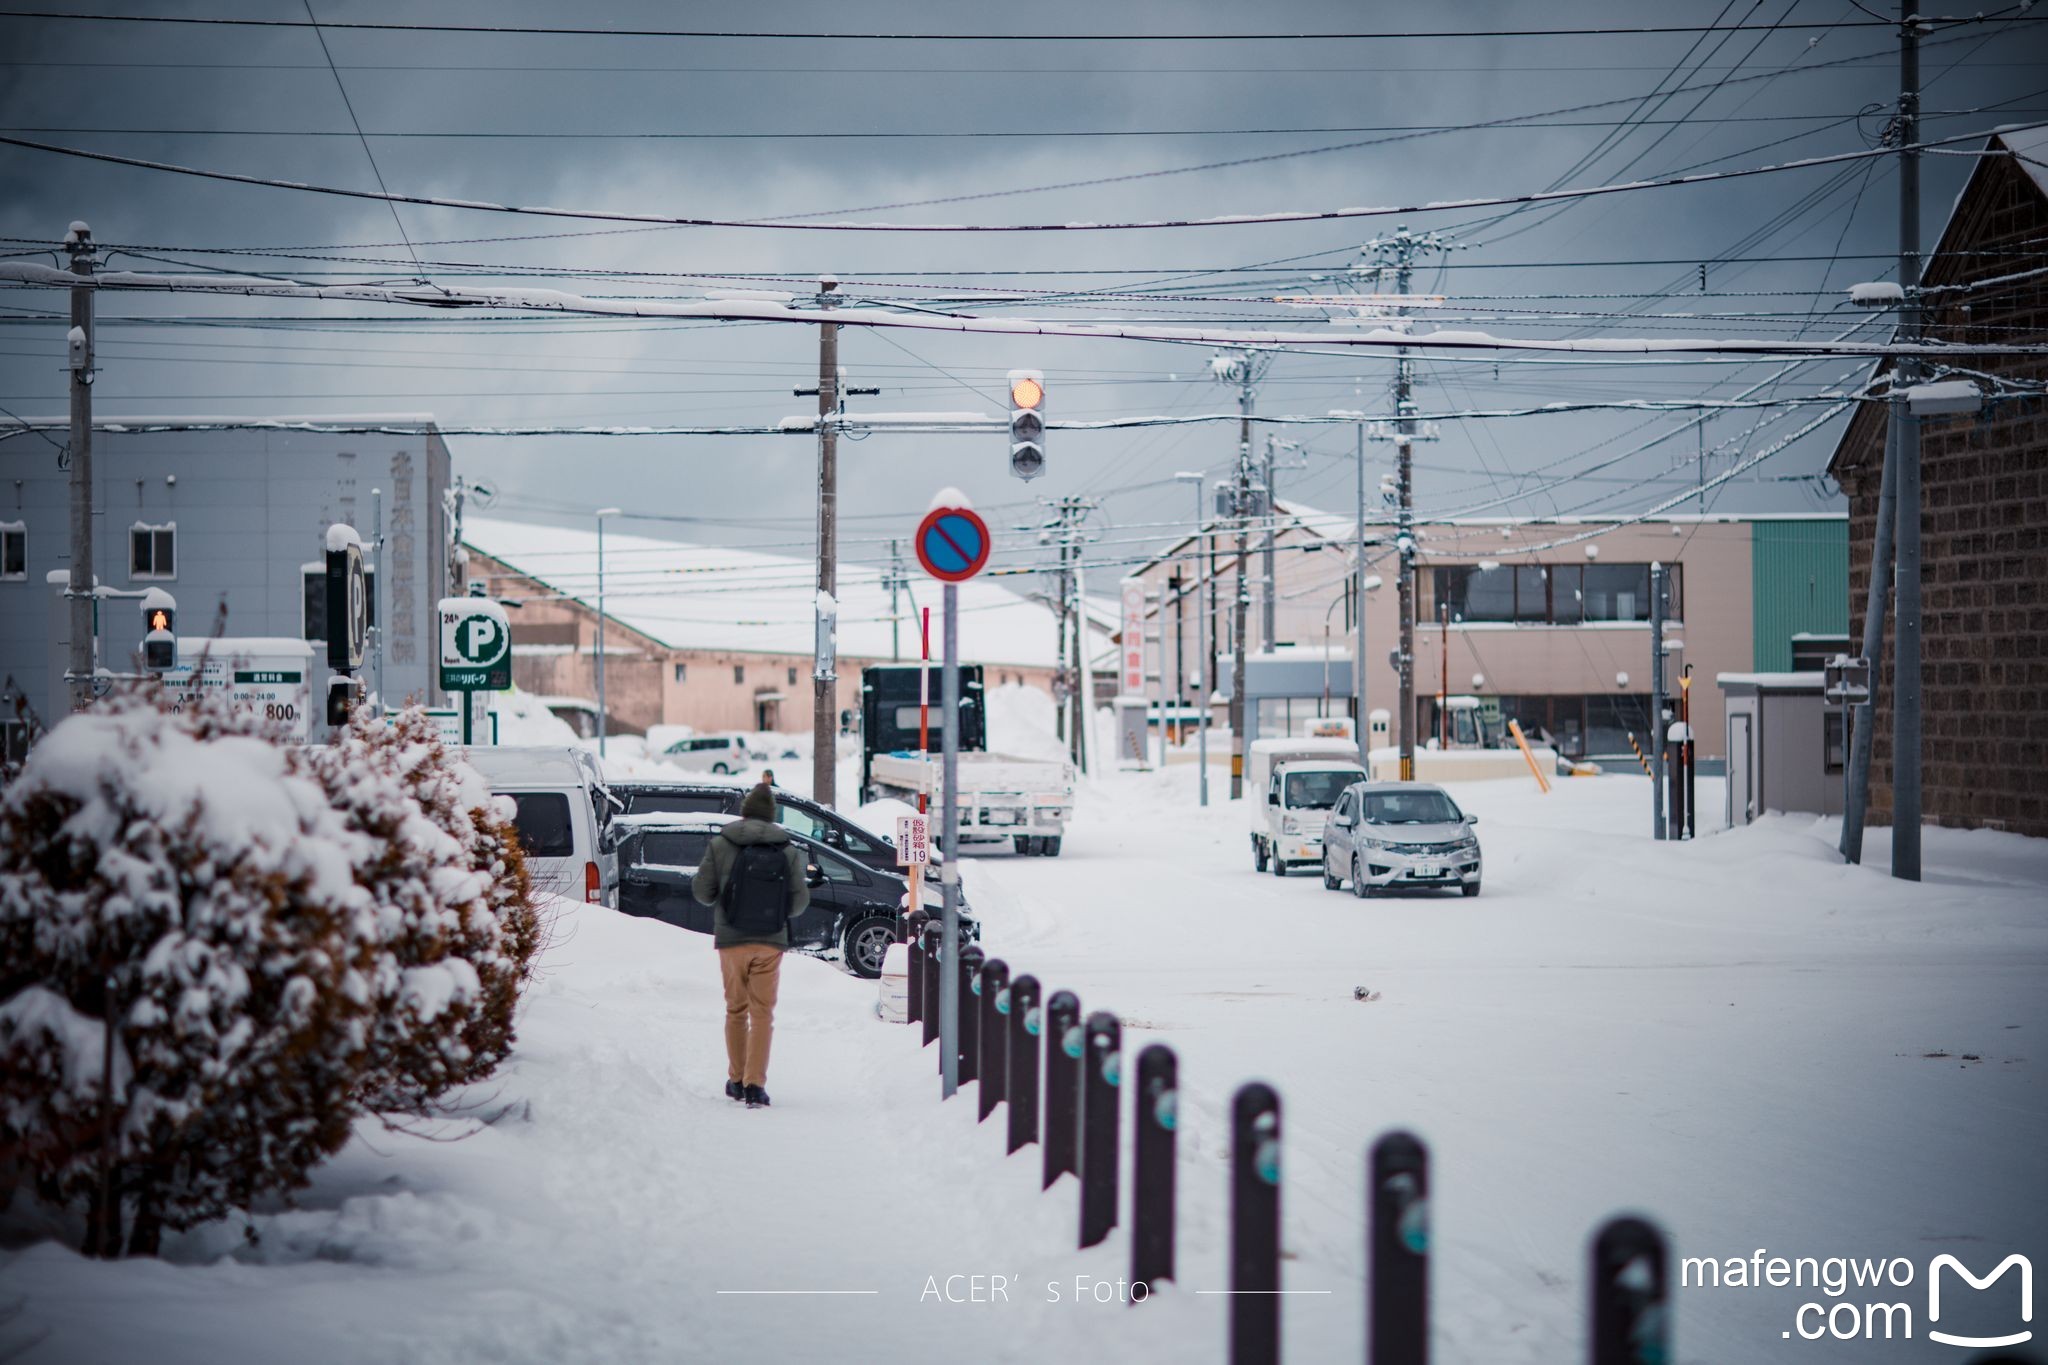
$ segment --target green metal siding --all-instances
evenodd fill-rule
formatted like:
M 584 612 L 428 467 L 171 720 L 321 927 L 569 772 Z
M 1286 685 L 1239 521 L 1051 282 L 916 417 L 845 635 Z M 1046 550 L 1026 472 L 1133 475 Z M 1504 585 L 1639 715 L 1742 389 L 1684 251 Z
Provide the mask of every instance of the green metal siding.
M 1792 666 L 1791 637 L 1797 633 L 1847 635 L 1849 614 L 1847 519 L 1758 521 L 1752 523 L 1753 597 L 1753 668 L 1760 672 L 1786 671 Z

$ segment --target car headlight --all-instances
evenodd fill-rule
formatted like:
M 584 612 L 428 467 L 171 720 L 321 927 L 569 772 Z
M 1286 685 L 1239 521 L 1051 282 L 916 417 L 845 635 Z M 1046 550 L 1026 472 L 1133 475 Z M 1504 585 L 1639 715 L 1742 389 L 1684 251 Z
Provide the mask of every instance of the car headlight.
M 1387 841 L 1380 839 L 1367 837 L 1359 841 L 1368 849 L 1379 851 L 1384 851 L 1388 846 Z
M 1299 836 L 1302 832 L 1302 824 L 1298 817 L 1288 816 L 1283 819 L 1283 834 L 1290 836 Z

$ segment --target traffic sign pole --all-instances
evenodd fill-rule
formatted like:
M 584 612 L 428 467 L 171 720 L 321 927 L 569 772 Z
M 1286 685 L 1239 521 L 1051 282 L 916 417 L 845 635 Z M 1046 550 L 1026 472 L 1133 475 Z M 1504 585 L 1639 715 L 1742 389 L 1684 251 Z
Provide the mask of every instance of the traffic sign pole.
M 993 540 L 984 521 L 970 508 L 964 495 L 950 488 L 940 493 L 918 527 L 913 541 L 921 568 L 944 584 L 942 599 L 942 797 L 938 838 L 946 859 L 940 868 L 942 943 L 949 961 L 959 950 L 958 876 L 959 868 L 957 785 L 960 695 L 958 632 L 958 584 L 978 574 L 988 562 Z M 938 1005 L 943 1097 L 955 1095 L 959 1083 L 960 973 L 948 969 L 940 974 Z

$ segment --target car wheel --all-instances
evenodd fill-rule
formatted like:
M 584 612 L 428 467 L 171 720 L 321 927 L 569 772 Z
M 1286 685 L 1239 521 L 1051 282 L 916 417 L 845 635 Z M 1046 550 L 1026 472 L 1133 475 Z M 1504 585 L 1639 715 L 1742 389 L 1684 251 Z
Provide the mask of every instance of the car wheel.
M 1253 845 L 1255 871 L 1262 873 L 1268 871 L 1268 856 L 1264 843 L 1254 838 Z
M 723 762 L 719 762 L 712 765 L 711 772 L 718 775 L 729 775 L 731 769 Z
M 1477 881 L 1461 885 L 1461 892 L 1464 897 L 1471 898 L 1479 895 L 1481 884 Z
M 1374 888 L 1364 875 L 1362 866 L 1354 855 L 1351 872 L 1352 892 L 1357 899 L 1368 899 L 1374 894 Z
M 847 932 L 844 943 L 844 957 L 847 967 L 853 974 L 866 979 L 875 979 L 881 975 L 884 958 L 889 947 L 896 942 L 896 928 L 889 919 L 872 918 L 858 922 Z
M 1063 836 L 1039 836 L 1039 851 L 1042 856 L 1056 857 L 1060 855 Z
M 1036 841 L 1033 837 L 1020 835 L 1013 838 L 1013 845 L 1015 853 L 1019 856 L 1031 856 L 1037 853 Z
M 1341 889 L 1343 880 L 1332 873 L 1326 859 L 1322 865 L 1322 881 L 1325 889 L 1332 891 Z
M 1285 859 L 1280 856 L 1276 847 L 1270 859 L 1272 875 L 1282 879 L 1288 875 L 1288 865 Z

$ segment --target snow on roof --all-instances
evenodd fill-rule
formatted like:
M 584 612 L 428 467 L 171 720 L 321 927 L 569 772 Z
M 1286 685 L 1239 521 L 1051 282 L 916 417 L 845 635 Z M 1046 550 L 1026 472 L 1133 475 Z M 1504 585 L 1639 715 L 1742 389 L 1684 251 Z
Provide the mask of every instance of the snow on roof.
M 669 648 L 780 654 L 808 658 L 815 650 L 815 567 L 813 561 L 714 545 L 699 545 L 608 531 L 605 538 L 607 616 Z M 596 602 L 596 531 L 465 516 L 464 543 L 516 571 L 588 606 Z M 1047 608 L 983 577 L 960 584 L 960 651 L 965 662 L 1054 667 L 1059 640 L 1055 618 Z M 874 660 L 892 657 L 890 598 L 883 570 L 841 562 L 838 578 L 838 652 L 844 656 Z M 899 595 L 901 649 L 905 660 L 915 660 L 919 647 L 918 607 L 939 608 L 940 584 L 913 573 L 908 591 Z M 1114 619 L 1113 610 L 1090 606 L 1099 630 Z M 933 620 L 934 650 L 938 647 L 939 621 Z
M 2022 170 L 2027 173 L 2044 195 L 2048 195 L 2048 125 L 2028 128 L 1996 130 L 1995 137 L 2015 154 L 2015 161 Z
M 413 426 L 425 428 L 436 426 L 436 416 L 430 412 L 261 415 L 253 417 L 247 414 L 125 414 L 97 417 L 94 423 L 95 431 L 117 431 L 133 427 L 189 425 L 194 426 L 230 426 L 263 429 L 301 424 L 320 426 Z M 68 429 L 69 415 L 27 416 L 18 420 L 23 427 Z
M 1715 678 L 1718 685 L 1752 686 L 1761 690 L 1819 690 L 1825 687 L 1825 673 L 1815 672 L 1716 673 Z

